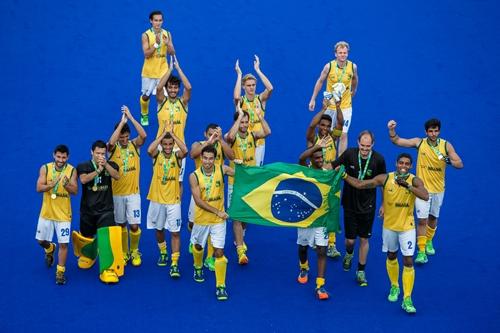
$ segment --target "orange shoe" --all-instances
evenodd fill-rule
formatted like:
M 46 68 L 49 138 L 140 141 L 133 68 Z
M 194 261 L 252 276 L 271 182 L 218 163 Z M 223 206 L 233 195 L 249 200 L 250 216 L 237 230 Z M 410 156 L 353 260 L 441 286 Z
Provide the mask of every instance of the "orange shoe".
M 306 269 L 301 269 L 298 277 L 297 280 L 300 284 L 306 284 L 308 281 L 308 270 Z
M 324 287 L 320 287 L 315 289 L 316 297 L 320 300 L 327 300 L 329 298 L 329 294 L 328 293 Z

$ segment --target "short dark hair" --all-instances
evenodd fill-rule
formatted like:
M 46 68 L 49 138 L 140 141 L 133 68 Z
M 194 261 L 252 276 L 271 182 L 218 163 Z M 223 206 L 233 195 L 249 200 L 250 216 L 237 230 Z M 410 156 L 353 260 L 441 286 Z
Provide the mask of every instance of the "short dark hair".
M 239 112 L 235 112 L 233 118 L 234 122 L 235 121 L 237 120 L 239 116 Z M 243 111 L 244 118 L 245 116 L 248 117 L 250 119 L 249 113 L 247 111 Z
M 120 134 L 131 133 L 129 125 L 126 123 L 125 123 L 122 128 L 120 132 Z M 118 127 L 120 123 L 120 122 L 116 124 L 114 128 L 116 130 Z
M 168 78 L 167 83 L 167 87 L 168 85 L 168 84 L 173 85 L 175 85 L 180 86 L 181 82 L 181 80 L 176 76 L 172 75 Z
M 407 153 L 400 153 L 398 156 L 396 161 L 398 161 L 402 158 L 408 158 L 410 161 L 410 163 L 413 163 L 413 160 L 411 155 Z
M 373 145 L 375 142 L 375 137 L 373 132 L 369 130 L 363 130 L 358 136 L 358 142 L 359 142 L 361 138 L 365 135 L 369 135 L 371 139 Z
M 217 157 L 217 152 L 216 148 L 212 145 L 208 145 L 203 148 L 202 147 L 201 155 L 203 155 L 205 153 L 213 153 L 215 159 L 216 155 Z
M 320 121 L 322 120 L 326 120 L 330 122 L 331 123 L 333 123 L 332 117 L 330 115 L 324 114 L 323 114 L 320 119 Z
M 218 125 L 214 123 L 211 123 L 207 125 L 205 131 L 205 133 L 208 133 L 209 129 L 217 129 L 217 127 L 220 127 Z
M 58 152 L 63 153 L 67 153 L 65 154 L 69 155 L 69 149 L 66 145 L 62 144 L 60 144 L 56 146 L 54 150 L 54 154 L 56 154 Z
M 439 119 L 433 118 L 428 120 L 427 120 L 424 125 L 426 131 L 430 128 L 437 127 L 440 131 L 441 127 L 441 123 Z
M 149 19 L 152 20 L 155 15 L 161 15 L 163 18 L 163 15 L 161 11 L 157 10 L 152 12 L 151 12 L 149 16 Z
M 167 139 L 173 139 L 173 138 L 170 132 L 167 132 L 162 139 L 162 140 Z
M 105 142 L 101 140 L 99 140 L 95 141 L 92 145 L 92 148 L 91 146 L 92 151 L 95 151 L 96 148 L 106 148 L 106 144 Z

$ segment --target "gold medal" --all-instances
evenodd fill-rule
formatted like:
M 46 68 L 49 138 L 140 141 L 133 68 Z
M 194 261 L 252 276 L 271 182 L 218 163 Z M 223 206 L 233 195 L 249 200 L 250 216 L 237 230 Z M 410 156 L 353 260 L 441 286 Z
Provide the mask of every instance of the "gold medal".
M 51 194 L 51 199 L 56 199 L 57 197 L 58 196 L 54 193 Z
M 92 187 L 92 191 L 96 192 L 98 188 L 97 185 L 95 185 Z

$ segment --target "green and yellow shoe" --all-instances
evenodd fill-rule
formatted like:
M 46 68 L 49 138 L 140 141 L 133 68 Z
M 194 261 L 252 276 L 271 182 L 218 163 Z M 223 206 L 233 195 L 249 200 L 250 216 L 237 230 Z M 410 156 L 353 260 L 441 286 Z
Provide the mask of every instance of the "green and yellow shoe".
M 427 255 L 435 255 L 435 250 L 433 246 L 432 240 L 428 240 L 426 244 L 425 251 Z
M 428 259 L 426 253 L 422 251 L 423 252 L 419 251 L 417 254 L 415 261 L 416 264 L 418 264 L 422 265 L 428 262 Z
M 160 256 L 157 262 L 157 265 L 163 267 L 163 266 L 167 266 L 168 259 L 168 255 L 166 253 L 164 254 L 160 253 Z
M 140 121 L 142 126 L 148 126 L 149 124 L 149 118 L 147 114 L 141 114 L 141 118 Z
M 407 297 L 403 300 L 402 305 L 402 309 L 408 313 L 409 314 L 414 314 L 416 313 L 416 309 L 413 304 L 411 298 L 412 297 Z
M 219 301 L 227 300 L 228 299 L 228 295 L 225 286 L 218 286 L 216 289 L 216 296 Z
M 207 257 L 204 262 L 204 266 L 210 270 L 211 271 L 215 271 L 215 258 L 213 257 Z
M 357 271 L 356 274 L 356 279 L 359 285 L 359 286 L 363 287 L 368 286 L 368 282 L 366 278 L 366 274 L 365 271 Z
M 396 302 L 398 299 L 400 292 L 400 288 L 397 286 L 392 285 L 390 291 L 390 292 L 387 298 L 390 302 Z
M 170 273 L 170 277 L 176 279 L 176 278 L 180 278 L 180 273 L 178 265 L 171 265 L 169 275 Z

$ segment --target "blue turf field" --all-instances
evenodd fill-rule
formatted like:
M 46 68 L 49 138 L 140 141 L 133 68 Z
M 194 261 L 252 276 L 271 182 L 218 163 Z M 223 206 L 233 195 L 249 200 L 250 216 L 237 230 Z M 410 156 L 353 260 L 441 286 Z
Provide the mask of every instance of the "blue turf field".
M 0 195 L 3 231 L 0 268 L 0 332 L 99 331 L 287 332 L 322 331 L 412 331 L 487 332 L 500 331 L 498 236 L 500 229 L 497 219 L 498 111 L 499 40 L 497 36 L 499 7 L 496 1 L 303 1 L 134 1 L 108 2 L 92 0 L 43 2 L 6 0 L 0 3 L 2 100 L 2 125 L 5 142 L 2 157 L 3 189 Z M 140 74 L 143 59 L 139 35 L 149 26 L 148 13 L 157 8 L 165 11 L 165 27 L 172 32 L 179 61 L 194 87 L 186 135 L 189 145 L 200 137 L 207 122 L 219 122 L 226 131 L 231 123 L 235 60 L 239 57 L 243 72 L 251 71 L 254 52 L 261 57 L 261 68 L 276 87 L 265 114 L 273 132 L 267 143 L 266 162 L 295 162 L 304 147 L 305 129 L 313 114 L 306 110 L 309 98 L 322 66 L 332 58 L 332 43 L 342 39 L 351 43 L 350 59 L 358 64 L 360 81 L 349 139 L 352 146 L 359 131 L 369 128 L 377 135 L 376 149 L 384 155 L 390 169 L 399 150 L 390 144 L 385 123 L 393 118 L 399 122 L 398 133 L 405 138 L 424 135 L 423 122 L 432 116 L 442 119 L 442 136 L 450 140 L 464 161 L 464 170 L 448 170 L 446 198 L 435 242 L 437 253 L 426 266 L 417 268 L 413 299 L 419 313 L 409 318 L 398 305 L 386 302 L 389 284 L 385 269 L 385 257 L 381 252 L 380 220 L 376 221 L 367 270 L 370 286 L 363 289 L 355 285 L 353 272 L 344 273 L 340 262 L 328 261 L 327 286 L 332 298 L 323 304 L 314 299 L 312 282 L 303 287 L 294 281 L 298 271 L 295 230 L 251 226 L 248 235 L 250 266 L 237 266 L 230 232 L 227 238 L 229 302 L 219 303 L 214 298 L 214 277 L 208 273 L 204 285 L 192 281 L 192 259 L 187 252 L 188 231 L 184 230 L 180 265 L 183 276 L 178 282 L 169 279 L 167 269 L 156 267 L 157 251 L 152 231 L 142 230 L 143 267 L 126 269 L 126 275 L 116 287 L 99 283 L 97 267 L 89 271 L 78 271 L 74 256 L 70 253 L 67 271 L 68 283 L 64 288 L 54 285 L 54 272 L 44 268 L 42 251 L 33 238 L 42 198 L 34 189 L 40 165 L 50 161 L 53 147 L 61 142 L 71 146 L 70 162 L 74 165 L 89 158 L 90 143 L 96 139 L 107 140 L 120 116 L 120 106 L 127 103 L 136 116 L 139 112 Z M 149 159 L 143 151 L 141 184 L 144 216 L 147 209 L 146 196 L 151 173 Z M 79 196 L 73 199 L 74 229 L 78 229 Z M 189 194 L 186 187 L 183 204 L 184 218 L 187 213 Z M 151 138 L 156 132 L 155 117 L 147 130 Z M 193 163 L 188 161 L 188 171 L 193 171 Z

